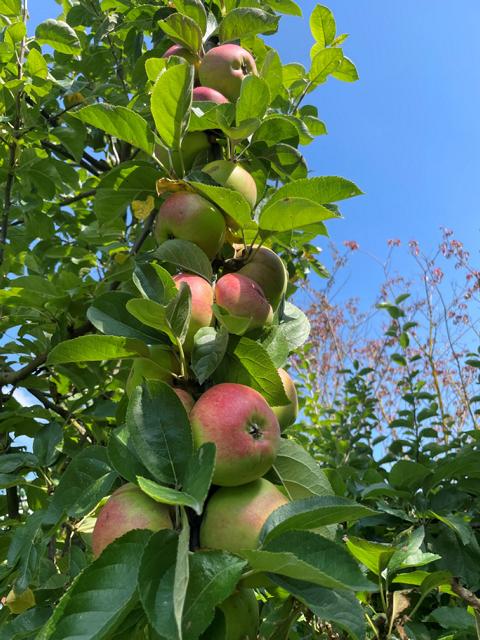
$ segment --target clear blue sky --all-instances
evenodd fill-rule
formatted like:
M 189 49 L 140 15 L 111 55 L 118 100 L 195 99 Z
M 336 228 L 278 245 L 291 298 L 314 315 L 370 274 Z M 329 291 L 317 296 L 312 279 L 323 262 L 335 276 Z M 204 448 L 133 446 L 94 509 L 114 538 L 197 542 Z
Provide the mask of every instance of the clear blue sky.
M 405 0 L 401 3 L 381 0 L 325 0 L 336 16 L 338 32 L 351 34 L 344 49 L 357 65 L 361 80 L 354 84 L 330 80 L 311 96 L 330 133 L 305 149 L 312 173 L 319 175 L 340 175 L 356 181 L 367 195 L 341 205 L 346 220 L 330 224 L 332 238 L 338 242 L 355 238 L 367 252 L 384 256 L 387 238 L 418 239 L 427 247 L 435 245 L 440 225 L 452 228 L 476 255 L 479 237 L 478 197 L 480 180 L 480 76 L 476 63 L 480 58 L 480 42 L 476 33 L 480 18 L 480 3 L 476 0 L 461 0 L 453 4 L 448 0 Z M 308 15 L 315 3 L 301 1 L 304 19 L 283 17 L 279 34 L 271 39 L 285 62 L 297 61 L 307 63 L 311 41 L 308 34 Z M 355 258 L 346 293 L 372 297 L 381 278 L 378 268 L 371 260 L 359 254 Z M 53 0 L 29 0 L 33 25 L 59 12 Z

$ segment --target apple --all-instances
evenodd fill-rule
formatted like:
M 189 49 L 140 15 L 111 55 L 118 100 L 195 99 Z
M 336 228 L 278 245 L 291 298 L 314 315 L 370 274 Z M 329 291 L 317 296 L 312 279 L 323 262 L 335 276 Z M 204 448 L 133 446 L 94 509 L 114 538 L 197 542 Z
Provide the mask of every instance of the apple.
M 233 486 L 245 484 L 259 478 L 270 469 L 276 457 L 280 443 L 280 430 L 277 418 L 262 395 L 257 391 L 245 385 L 234 383 L 222 383 L 212 387 L 199 397 L 190 415 L 194 442 L 197 448 L 209 441 L 216 444 L 216 459 L 213 483 L 224 486 Z
M 179 44 L 174 44 L 166 50 L 162 57 L 164 58 L 168 58 L 172 56 L 177 56 L 183 58 L 190 63 L 194 64 L 198 62 L 198 57 L 185 47 Z
M 162 345 L 154 345 L 149 347 L 150 353 L 150 357 L 140 357 L 134 359 L 132 365 L 126 384 L 126 392 L 128 396 L 131 396 L 135 388 L 143 382 L 143 379 L 150 380 L 158 380 L 170 383 L 172 378 L 172 372 L 178 372 L 178 364 L 170 348 Z
M 247 249 L 244 247 L 238 248 L 238 244 L 235 259 L 245 261 L 244 265 L 237 272 L 248 277 L 255 281 L 262 289 L 269 303 L 276 309 L 286 291 L 288 282 L 288 274 L 285 265 L 279 256 L 271 249 L 263 246 L 259 247 L 255 245 Z
M 167 148 L 159 144 L 155 146 L 155 155 L 165 168 L 169 168 L 171 163 L 174 171 L 177 176 L 181 176 L 186 172 L 190 171 L 196 162 L 208 161 L 211 147 L 207 134 L 202 131 L 188 132 L 181 143 L 181 152 L 172 148 L 169 156 Z
M 249 320 L 249 324 L 246 330 L 260 328 L 267 324 L 271 324 L 273 319 L 273 311 L 271 306 L 266 298 L 262 289 L 254 280 L 242 274 L 236 273 L 229 273 L 221 277 L 217 282 L 215 288 L 215 300 L 217 304 L 228 312 L 229 314 L 239 318 L 244 318 Z
M 135 485 L 131 483 L 127 483 L 115 491 L 101 509 L 95 524 L 92 537 L 92 548 L 94 556 L 98 557 L 107 546 L 116 539 L 134 529 L 148 529 L 155 532 L 164 529 L 172 529 L 172 524 L 168 507 L 153 500 L 146 495 Z
M 190 241 L 196 244 L 212 259 L 223 245 L 226 227 L 224 218 L 220 210 L 204 198 L 197 194 L 188 192 L 178 192 L 170 195 L 162 204 L 157 214 L 155 228 L 155 237 L 160 244 L 171 237 Z
M 289 400 L 289 404 L 271 408 L 277 417 L 280 427 L 282 431 L 293 424 L 294 424 L 298 414 L 298 398 L 295 385 L 289 374 L 281 367 L 278 372 L 282 381 L 286 395 Z
M 182 403 L 188 415 L 191 411 L 195 403 L 194 399 L 190 393 L 183 389 L 177 388 L 173 388 L 174 391 Z
M 249 75 L 258 75 L 255 61 L 251 54 L 243 48 L 234 44 L 224 44 L 209 50 L 204 57 L 200 64 L 199 75 L 200 81 L 202 85 L 217 90 L 231 101 L 235 101 L 239 97 L 243 78 Z
M 246 199 L 252 209 L 254 208 L 257 200 L 257 189 L 256 184 L 252 176 L 239 164 L 225 160 L 216 160 L 208 164 L 202 168 L 202 172 L 206 173 L 212 177 L 216 182 L 225 187 L 238 192 Z
M 13 589 L 12 589 L 2 601 L 3 605 L 9 608 L 11 613 L 18 615 L 35 606 L 36 602 L 33 591 L 29 588 L 17 595 Z
M 184 344 L 184 350 L 189 354 L 193 347 L 195 334 L 200 328 L 210 326 L 213 319 L 212 303 L 213 305 L 213 289 L 209 282 L 200 276 L 182 273 L 174 276 L 173 279 L 177 287 L 180 288 L 181 283 L 184 283 L 190 288 L 192 300 L 192 308 L 190 322 L 186 338 Z
M 222 104 L 229 103 L 229 100 L 222 94 L 214 89 L 207 87 L 200 86 L 193 89 L 193 101 L 199 102 L 206 101 L 213 102 L 217 104 Z
M 225 550 L 236 554 L 243 549 L 256 549 L 258 545 L 259 534 L 266 520 L 275 509 L 288 503 L 288 499 L 279 490 L 275 485 L 262 478 L 251 483 L 235 487 L 222 487 L 215 492 L 208 502 L 200 529 L 200 543 L 202 547 Z
M 258 631 L 259 621 L 259 606 L 253 589 L 238 588 L 233 594 L 217 607 L 214 620 L 203 636 L 201 640 L 256 640 Z

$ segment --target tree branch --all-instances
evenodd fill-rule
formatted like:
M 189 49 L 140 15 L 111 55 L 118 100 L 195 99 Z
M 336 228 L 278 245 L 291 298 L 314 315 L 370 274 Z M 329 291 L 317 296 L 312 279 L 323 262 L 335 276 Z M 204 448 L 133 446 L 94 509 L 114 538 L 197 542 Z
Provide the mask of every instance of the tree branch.
M 96 194 L 97 189 L 91 189 L 91 190 L 80 193 L 75 196 L 65 198 L 61 200 L 58 204 L 62 206 L 68 205 L 81 200 L 84 199 L 88 198 Z
M 474 593 L 460 585 L 458 578 L 454 578 L 451 583 L 452 591 L 468 604 L 470 606 L 480 613 L 480 600 Z
M 63 407 L 51 401 L 46 394 L 36 389 L 26 387 L 27 391 L 36 398 L 47 408 L 59 415 L 67 421 L 72 423 L 75 428 L 83 438 L 88 438 L 87 430 L 86 429 L 81 422 L 73 417 L 70 412 Z

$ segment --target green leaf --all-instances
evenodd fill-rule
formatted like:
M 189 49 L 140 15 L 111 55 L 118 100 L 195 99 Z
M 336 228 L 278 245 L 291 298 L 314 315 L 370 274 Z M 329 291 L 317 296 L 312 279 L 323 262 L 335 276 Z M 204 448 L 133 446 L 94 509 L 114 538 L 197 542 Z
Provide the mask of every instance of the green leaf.
M 208 628 L 213 619 L 215 607 L 221 603 L 233 593 L 246 564 L 244 560 L 223 551 L 210 551 L 199 551 L 190 555 L 190 577 L 183 614 L 183 640 L 196 640 L 203 631 Z
M 40 466 L 51 466 L 58 455 L 57 446 L 59 446 L 63 439 L 63 430 L 60 424 L 56 422 L 51 422 L 41 428 L 35 436 L 33 443 L 33 453 L 37 458 Z
M 189 327 L 192 309 L 192 295 L 190 287 L 185 283 L 181 283 L 180 288 L 175 298 L 170 301 L 167 306 L 166 312 L 168 323 L 172 330 L 174 335 L 183 343 L 185 340 Z
M 278 27 L 279 17 L 258 8 L 237 8 L 232 10 L 225 16 L 220 24 L 219 31 L 219 35 L 221 42 L 227 42 L 243 38 L 261 33 L 266 34 L 271 34 L 276 32 Z
M 432 472 L 426 467 L 418 463 L 408 460 L 401 460 L 394 464 L 389 473 L 389 483 L 395 488 L 412 490 L 421 487 L 426 478 L 431 475 Z
M 347 82 L 356 82 L 359 78 L 358 73 L 354 63 L 347 57 L 343 57 L 343 59 L 340 64 L 340 65 L 336 71 L 332 73 L 332 76 L 340 80 Z
M 364 612 L 355 595 L 346 591 L 336 591 L 297 580 L 272 575 L 272 580 L 281 587 L 293 595 L 307 606 L 319 619 L 331 622 L 347 632 L 351 640 L 365 640 L 365 632 Z
M 387 566 L 390 559 L 395 552 L 395 548 L 385 544 L 375 543 L 351 536 L 348 536 L 346 542 L 347 548 L 354 557 L 376 575 L 380 575 Z
M 245 551 L 241 552 L 242 557 L 247 559 L 251 568 L 259 572 L 274 573 L 333 589 L 344 589 L 356 591 L 373 591 L 377 587 L 364 577 L 357 564 L 343 546 L 315 533 L 304 531 L 289 531 L 276 538 L 261 550 Z
M 319 46 L 324 47 L 330 45 L 335 38 L 336 32 L 336 26 L 334 17 L 331 11 L 326 7 L 321 5 L 317 5 L 310 16 L 310 27 L 312 34 Z
M 144 298 L 152 300 L 160 304 L 165 304 L 169 302 L 177 296 L 178 290 L 172 277 L 168 271 L 162 267 L 156 264 L 145 263 L 136 266 L 132 277 L 134 283 Z
M 146 120 L 137 113 L 126 107 L 113 105 L 104 103 L 87 106 L 71 114 L 74 117 L 79 119 L 84 122 L 101 130 L 110 135 L 127 142 L 151 155 L 153 151 L 154 139 L 153 134 Z
M 0 0 L 0 14 L 7 16 L 20 16 L 21 12 L 21 0 Z
M 135 298 L 128 301 L 126 307 L 128 312 L 143 324 L 166 334 L 175 343 L 175 336 L 169 323 L 167 317 L 166 307 L 152 300 L 141 298 Z
M 38 638 L 37 634 L 52 614 L 52 610 L 48 607 L 44 606 L 38 606 L 10 619 L 7 623 L 0 626 L 2 634 L 2 640 L 20 640 Z M 0 1 L 0 12 L 2 12 L 1 5 Z
M 180 511 L 182 527 L 179 537 L 175 567 L 175 574 L 173 588 L 173 603 L 174 613 L 178 636 L 182 640 L 182 622 L 186 596 L 190 577 L 190 555 L 189 551 L 190 535 L 190 528 L 188 519 L 185 511 L 182 507 Z
M 151 109 L 157 130 L 164 143 L 167 147 L 179 149 L 182 139 L 188 128 L 192 99 L 192 94 L 194 74 L 193 67 L 187 64 L 179 64 L 167 69 L 158 79 L 153 88 L 151 98 Z
M 117 472 L 121 476 L 129 482 L 136 483 L 137 476 L 148 476 L 148 471 L 141 462 L 133 445 L 132 439 L 128 429 L 124 424 L 113 431 L 109 438 L 107 448 L 108 458 L 111 465 Z
M 461 607 L 449 606 L 443 606 L 437 608 L 428 616 L 428 620 L 435 622 L 443 628 L 458 632 L 463 630 L 471 633 L 475 633 L 476 628 L 474 616 L 470 614 L 467 610 Z
M 62 53 L 75 55 L 81 53 L 81 45 L 76 33 L 67 23 L 59 20 L 49 19 L 37 25 L 35 32 L 35 36 L 38 43 L 50 45 L 54 49 Z
M 74 518 L 80 518 L 89 512 L 104 496 L 108 494 L 117 476 L 110 466 L 107 455 L 106 447 L 91 445 L 81 450 L 72 460 L 64 472 L 56 489 L 45 517 L 45 523 L 53 524 L 65 514 Z
M 276 11 L 283 14 L 301 17 L 302 15 L 302 11 L 298 4 L 292 0 L 268 0 L 268 4 Z
M 294 230 L 332 218 L 338 217 L 334 212 L 320 204 L 306 198 L 294 197 L 285 197 L 276 201 L 272 204 L 268 203 L 262 211 L 259 220 L 259 228 L 266 231 L 275 231 L 277 232 Z
M 178 484 L 184 476 L 192 452 L 192 438 L 189 420 L 181 402 L 171 387 L 161 382 L 151 382 L 136 388 L 129 402 L 126 419 L 126 423 L 132 437 L 133 442 L 142 462 L 159 483 Z
M 267 83 L 262 78 L 252 75 L 248 75 L 242 82 L 240 95 L 236 104 L 236 122 L 237 126 L 241 125 L 244 121 L 254 118 L 262 119 L 266 112 L 270 102 L 270 92 Z
M 97 640 L 108 637 L 118 626 L 129 611 L 136 599 L 137 578 L 142 552 L 152 532 L 141 530 L 135 530 L 114 541 L 99 557 L 80 574 L 57 605 L 53 615 L 38 636 L 36 640 L 73 640 L 81 637 L 84 640 Z
M 307 317 L 302 310 L 297 307 L 290 302 L 286 302 L 285 305 L 282 321 L 279 326 L 279 330 L 285 338 L 289 346 L 290 351 L 293 351 L 304 344 L 310 335 L 310 323 Z
M 37 77 L 42 79 L 46 79 L 48 74 L 48 69 L 47 64 L 42 54 L 36 49 L 31 49 L 28 54 L 25 65 L 28 73 L 32 78 Z
M 230 340 L 230 345 L 223 361 L 215 372 L 214 377 L 217 382 L 227 382 L 243 384 L 259 391 L 265 398 L 270 406 L 280 406 L 288 403 L 284 388 L 276 368 L 265 350 L 259 343 L 248 338 L 232 338 Z
M 158 23 L 160 27 L 169 38 L 175 42 L 185 47 L 197 55 L 200 52 L 202 44 L 202 32 L 200 28 L 192 18 L 177 12 L 170 15 L 167 19 L 163 20 Z
M 349 499 L 335 496 L 319 496 L 296 501 L 280 507 L 271 514 L 264 524 L 260 534 L 260 540 L 263 545 L 286 531 L 297 529 L 311 529 L 341 522 L 352 522 L 367 517 L 376 516 L 376 512 Z
M 315 495 L 319 496 L 332 495 L 333 491 L 325 474 L 313 457 L 299 444 L 291 440 L 282 439 L 278 454 L 273 465 L 273 470 L 285 489 L 290 500 L 297 500 Z
M 340 68 L 343 58 L 343 52 L 339 49 L 334 48 L 332 49 L 322 49 L 313 59 L 311 69 L 309 73 L 310 82 L 315 86 L 322 83 L 327 79 L 328 75 L 332 74 Z
M 251 221 L 251 209 L 249 204 L 243 195 L 231 189 L 220 186 L 212 185 L 190 180 L 189 184 L 197 191 L 225 212 L 239 227 L 243 227 Z
M 193 509 L 198 513 L 199 510 L 197 501 L 194 497 L 183 491 L 176 490 L 169 487 L 163 486 L 153 481 L 143 477 L 139 476 L 136 479 L 141 490 L 151 498 L 157 502 L 170 505 L 187 506 Z
M 211 484 L 215 465 L 216 447 L 214 443 L 205 443 L 198 449 L 193 454 L 188 464 L 183 482 L 183 490 L 196 499 L 196 506 L 193 507 L 199 516 L 202 512 L 204 503 L 208 494 Z
M 87 316 L 91 323 L 100 331 L 104 333 L 109 334 L 142 340 L 148 344 L 152 344 L 165 343 L 165 337 L 160 333 L 144 325 L 133 317 L 127 310 L 126 306 L 129 301 L 133 299 L 133 295 L 123 292 L 109 292 L 96 299 L 87 311 Z
M 207 25 L 207 15 L 205 9 L 201 0 L 176 0 L 175 5 L 177 11 L 193 19 L 199 26 L 202 32 L 205 33 Z
M 172 239 L 164 242 L 156 249 L 153 255 L 158 260 L 175 266 L 184 271 L 199 275 L 211 282 L 213 275 L 211 264 L 205 253 L 195 244 L 186 240 Z
M 272 49 L 267 52 L 260 71 L 260 75 L 266 82 L 269 88 L 271 99 L 273 100 L 282 92 L 283 86 L 283 68 L 279 54 L 274 50 Z
M 227 349 L 229 336 L 227 330 L 222 326 L 218 330 L 212 327 L 205 327 L 196 332 L 194 339 L 194 345 L 192 355 L 192 369 L 197 378 L 199 384 L 203 385 L 208 378 L 214 373 L 224 357 Z
M 149 352 L 148 347 L 140 340 L 115 336 L 93 335 L 87 335 L 62 342 L 55 346 L 49 354 L 47 361 L 48 365 L 60 364 L 74 362 L 97 362 L 107 360 L 126 358 L 131 358 L 137 356 L 148 356 Z
M 319 177 L 297 180 L 280 187 L 268 201 L 266 207 L 276 202 L 288 197 L 296 197 L 305 198 L 313 201 L 317 204 L 323 204 L 332 203 L 360 195 L 362 195 L 362 191 L 352 182 L 343 178 L 336 176 L 324 176 Z

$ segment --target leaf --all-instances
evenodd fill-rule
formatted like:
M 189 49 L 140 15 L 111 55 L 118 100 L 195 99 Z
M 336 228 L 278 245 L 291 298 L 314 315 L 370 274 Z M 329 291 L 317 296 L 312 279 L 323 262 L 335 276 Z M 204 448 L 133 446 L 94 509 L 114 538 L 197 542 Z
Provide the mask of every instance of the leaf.
M 182 529 L 179 536 L 175 569 L 175 574 L 173 588 L 173 605 L 177 631 L 180 638 L 183 638 L 182 629 L 182 622 L 186 596 L 190 577 L 190 556 L 189 552 L 190 532 L 190 528 L 188 519 L 184 509 L 181 509 L 181 517 Z
M 170 338 L 172 342 L 175 342 L 175 336 L 168 321 L 167 316 L 166 307 L 154 301 L 141 298 L 136 298 L 128 301 L 126 307 L 127 311 L 139 321 L 143 324 L 164 333 Z
M 214 377 L 217 382 L 227 382 L 243 384 L 259 391 L 265 398 L 270 406 L 280 406 L 288 403 L 284 388 L 278 372 L 267 353 L 260 344 L 253 340 L 243 337 L 241 338 L 230 338 L 230 345 L 224 359 L 215 372 Z
M 252 75 L 248 75 L 242 82 L 240 95 L 236 104 L 236 122 L 238 127 L 243 122 L 249 119 L 254 118 L 262 119 L 266 112 L 270 102 L 270 92 L 267 83 L 262 78 Z
M 262 550 L 242 551 L 241 555 L 247 559 L 251 568 L 260 572 L 274 573 L 333 589 L 344 589 L 356 591 L 374 591 L 377 587 L 366 579 L 353 559 L 344 547 L 318 534 L 306 531 L 288 531 L 266 544 Z
M 139 476 L 136 479 L 140 488 L 144 493 L 157 502 L 170 505 L 187 506 L 198 512 L 198 504 L 195 498 L 183 491 L 173 489 L 169 487 L 163 486 L 153 481 L 143 477 Z
M 149 299 L 164 305 L 177 296 L 178 290 L 172 277 L 167 270 L 156 264 L 145 263 L 136 266 L 132 277 L 134 283 L 144 298 Z
M 23 640 L 26 638 L 37 638 L 36 632 L 40 631 L 40 629 L 52 615 L 52 611 L 49 607 L 43 606 L 38 606 L 12 618 L 0 627 L 2 634 L 2 640 Z M 0 1 L 0 12 L 2 11 L 1 6 L 2 6 Z
M 288 344 L 290 351 L 293 351 L 304 344 L 310 335 L 310 323 L 303 311 L 288 301 L 285 304 L 283 318 L 277 330 L 282 333 Z
M 136 597 L 137 576 L 143 551 L 151 534 L 150 531 L 136 530 L 128 533 L 110 544 L 101 555 L 79 575 L 57 605 L 52 616 L 38 636 L 36 640 L 73 640 L 81 637 L 84 640 L 94 640 L 107 637 L 121 622 L 135 601 Z
M 127 411 L 126 422 L 134 444 L 142 462 L 159 483 L 178 484 L 184 476 L 192 450 L 192 438 L 189 420 L 181 402 L 171 387 L 164 383 L 155 381 L 137 387 L 130 400 Z
M 151 99 L 151 109 L 157 130 L 165 145 L 169 147 L 178 149 L 188 126 L 192 101 L 192 94 L 194 73 L 191 65 L 179 64 L 167 69 L 157 80 L 152 90 Z
M 216 447 L 214 443 L 205 443 L 198 449 L 193 454 L 188 464 L 183 482 L 183 490 L 196 499 L 196 506 L 193 507 L 199 516 L 202 513 L 204 504 L 208 494 L 211 484 L 215 465 Z
M 352 522 L 365 517 L 372 517 L 376 512 L 349 499 L 336 496 L 319 496 L 296 501 L 280 507 L 269 516 L 262 528 L 259 538 L 262 546 L 286 531 L 297 529 L 311 529 L 341 522 Z
M 394 464 L 389 473 L 389 483 L 395 488 L 412 490 L 421 487 L 426 478 L 431 475 L 432 472 L 426 467 L 418 463 L 408 460 L 401 460 Z
M 220 42 L 227 42 L 243 38 L 261 33 L 266 34 L 271 34 L 276 32 L 278 27 L 279 17 L 258 8 L 237 8 L 228 12 L 220 24 L 219 31 Z
M 193 273 L 202 276 L 210 282 L 213 276 L 212 268 L 209 260 L 205 253 L 195 244 L 186 240 L 172 239 L 164 242 L 155 250 L 154 255 L 157 260 L 179 267 L 183 271 Z
M 181 283 L 180 288 L 175 298 L 170 301 L 167 306 L 166 312 L 168 323 L 172 330 L 174 335 L 183 343 L 185 340 L 189 328 L 192 309 L 192 295 L 190 287 L 185 283 Z
M 0 14 L 7 16 L 20 16 L 21 12 L 21 0 L 0 0 Z
M 176 0 L 175 5 L 177 11 L 193 19 L 199 26 L 203 34 L 207 27 L 207 14 L 201 0 Z
M 272 580 L 281 587 L 293 595 L 302 602 L 319 618 L 333 623 L 348 633 L 349 637 L 355 640 L 365 640 L 365 626 L 363 609 L 354 594 L 344 591 L 336 591 L 297 580 L 272 575 Z
M 40 428 L 33 441 L 33 453 L 37 458 L 40 466 L 51 466 L 55 460 L 58 454 L 57 448 L 63 440 L 63 428 L 56 422 L 52 422 Z
M 262 211 L 259 220 L 259 229 L 267 231 L 275 231 L 277 232 L 294 230 L 332 218 L 338 217 L 333 211 L 323 206 L 305 198 L 295 197 L 286 197 L 272 203 L 268 203 Z
M 117 476 L 108 462 L 107 451 L 105 447 L 91 445 L 80 451 L 72 460 L 63 474 L 53 496 L 44 521 L 49 524 L 54 524 L 64 514 L 74 518 L 80 518 L 89 512 L 104 496 L 108 494 Z
M 324 204 L 331 203 L 357 196 L 362 194 L 361 190 L 352 182 L 341 177 L 335 176 L 324 176 L 298 180 L 289 183 L 279 188 L 268 201 L 266 207 L 286 197 L 299 197 L 311 200 L 318 204 Z
M 199 384 L 203 385 L 208 378 L 214 373 L 224 357 L 227 349 L 229 336 L 228 332 L 224 327 L 220 327 L 218 330 L 212 327 L 203 327 L 195 334 L 192 355 L 192 369 L 197 378 Z
M 183 622 L 183 640 L 196 640 L 203 631 L 208 628 L 213 619 L 215 607 L 221 603 L 233 593 L 245 566 L 245 561 L 226 552 L 225 551 L 199 551 L 190 555 L 190 577 L 184 609 Z
M 114 430 L 109 437 L 107 448 L 108 458 L 111 465 L 117 472 L 121 476 L 129 482 L 136 483 L 137 476 L 147 476 L 148 472 L 140 460 L 134 447 L 128 428 L 124 424 Z
M 36 49 L 32 48 L 29 52 L 26 61 L 25 65 L 28 72 L 31 77 L 37 77 L 42 79 L 46 79 L 48 75 L 48 69 L 47 64 L 44 58 L 40 52 Z
M 37 25 L 35 32 L 35 36 L 38 43 L 50 45 L 54 49 L 62 53 L 75 55 L 81 53 L 81 45 L 76 33 L 67 23 L 59 20 L 49 19 Z
M 346 541 L 347 548 L 354 557 L 376 575 L 380 575 L 387 566 L 390 559 L 395 552 L 395 548 L 385 544 L 376 543 L 360 539 L 349 535 Z
M 133 299 L 133 295 L 123 292 L 110 292 L 99 296 L 87 310 L 87 317 L 98 330 L 104 333 L 142 340 L 149 344 L 165 343 L 165 337 L 160 333 L 144 325 L 133 317 L 126 309 L 126 304 Z
M 87 106 L 71 114 L 74 117 L 105 132 L 110 135 L 127 142 L 133 146 L 145 151 L 148 155 L 152 155 L 154 142 L 153 134 L 146 120 L 139 114 L 126 107 L 113 105 L 104 103 Z
M 177 12 L 172 14 L 164 20 L 159 21 L 158 25 L 171 40 L 185 47 L 197 55 L 200 52 L 202 44 L 202 32 L 200 28 L 192 18 Z
M 231 189 L 220 186 L 201 183 L 201 182 L 189 180 L 189 184 L 198 192 L 205 197 L 222 210 L 241 228 L 251 222 L 251 207 L 245 198 L 242 194 Z
M 325 474 L 319 465 L 301 445 L 291 440 L 282 439 L 278 454 L 273 465 L 273 470 L 285 489 L 290 500 L 296 500 L 315 495 L 320 496 L 333 494 L 330 484 Z
M 317 5 L 310 16 L 310 28 L 313 36 L 317 43 L 322 47 L 330 45 L 335 38 L 336 30 L 336 26 L 334 17 L 331 11 L 326 7 L 321 5 Z
M 59 343 L 50 351 L 47 361 L 47 365 L 51 365 L 75 362 L 97 362 L 108 360 L 126 358 L 131 358 L 137 356 L 143 356 L 147 357 L 149 353 L 148 347 L 140 340 L 115 336 L 93 335 L 83 336 Z
M 339 80 L 347 82 L 356 82 L 359 78 L 358 73 L 354 63 L 348 58 L 344 56 L 337 70 L 332 73 L 332 76 Z
M 292 0 L 268 0 L 268 4 L 276 11 L 283 14 L 301 17 L 302 15 L 302 11 L 298 4 Z
M 322 49 L 313 59 L 311 69 L 309 74 L 310 82 L 315 86 L 324 82 L 328 76 L 336 71 L 340 68 L 343 58 L 343 52 L 339 49 L 334 48 L 332 49 Z
M 464 630 L 475 634 L 475 618 L 465 609 L 461 607 L 449 606 L 443 606 L 437 608 L 428 616 L 428 620 L 433 621 L 445 629 L 448 629 L 457 632 Z

